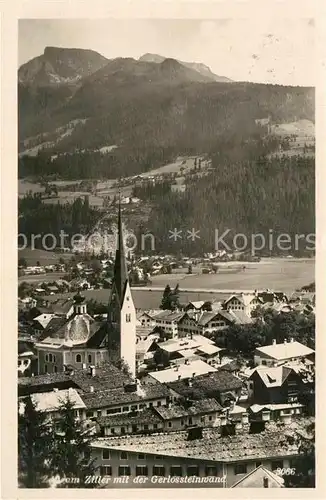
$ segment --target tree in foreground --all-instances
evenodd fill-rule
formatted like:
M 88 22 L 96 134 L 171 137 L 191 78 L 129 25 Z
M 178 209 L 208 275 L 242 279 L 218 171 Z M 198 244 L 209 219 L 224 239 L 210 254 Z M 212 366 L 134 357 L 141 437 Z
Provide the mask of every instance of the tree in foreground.
M 30 396 L 25 399 L 18 416 L 18 471 L 20 487 L 27 488 L 40 488 L 49 487 L 49 481 L 53 475 L 53 471 L 49 457 L 51 457 L 54 443 L 54 438 L 52 430 L 47 421 L 47 417 L 45 413 L 37 410 Z
M 315 488 L 315 423 L 313 422 L 305 427 L 305 433 L 301 433 L 292 439 L 294 443 L 295 441 L 298 445 L 299 456 L 293 460 L 292 464 L 295 474 L 293 475 L 284 476 L 285 484 L 286 487 L 299 488 Z
M 60 478 L 60 482 L 59 487 L 88 487 L 85 484 L 85 476 L 94 474 L 94 460 L 91 459 L 91 429 L 87 429 L 77 418 L 75 414 L 74 404 L 69 398 L 62 402 L 59 419 L 55 422 L 55 445 L 52 454 L 52 465 L 55 472 Z M 79 478 L 79 483 L 74 481 L 75 478 Z

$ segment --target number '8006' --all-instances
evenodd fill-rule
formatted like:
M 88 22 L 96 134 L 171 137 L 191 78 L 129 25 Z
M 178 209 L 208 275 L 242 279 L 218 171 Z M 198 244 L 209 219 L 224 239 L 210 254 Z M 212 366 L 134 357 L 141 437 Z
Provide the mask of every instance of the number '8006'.
M 295 475 L 295 468 L 277 468 L 276 471 L 277 474 L 281 476 L 288 475 Z

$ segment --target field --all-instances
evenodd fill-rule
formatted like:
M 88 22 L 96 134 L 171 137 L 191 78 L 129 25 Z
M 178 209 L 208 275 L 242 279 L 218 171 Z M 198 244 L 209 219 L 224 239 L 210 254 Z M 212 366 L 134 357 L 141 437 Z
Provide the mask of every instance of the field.
M 41 266 L 46 265 L 50 265 L 57 264 L 60 258 L 66 260 L 70 260 L 74 253 L 56 253 L 40 249 L 33 250 L 29 248 L 21 250 L 18 250 L 18 258 L 25 258 L 28 266 L 35 266 L 38 261 Z M 31 276 L 25 276 L 25 278 L 31 278 Z
M 306 259 L 276 258 L 274 259 L 264 259 L 260 262 L 256 263 L 243 263 L 246 267 L 245 271 L 235 272 L 226 272 L 222 270 L 216 274 L 197 274 L 189 275 L 184 273 L 182 274 L 164 275 L 152 276 L 152 286 L 165 286 L 168 282 L 171 285 L 180 284 L 180 288 L 190 288 L 251 290 L 268 288 L 283 291 L 292 291 L 305 285 L 310 283 L 315 280 L 315 263 L 314 259 Z

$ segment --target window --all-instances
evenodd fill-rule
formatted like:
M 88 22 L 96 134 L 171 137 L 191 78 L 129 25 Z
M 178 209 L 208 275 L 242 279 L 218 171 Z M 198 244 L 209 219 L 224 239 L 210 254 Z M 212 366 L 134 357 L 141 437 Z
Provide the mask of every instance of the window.
M 266 365 L 267 364 L 266 360 L 262 360 L 262 365 Z
M 189 424 L 192 425 L 193 421 L 191 417 L 188 419 Z
M 144 430 L 148 430 L 148 424 L 144 424 Z
M 214 417 L 210 416 L 209 417 L 209 421 L 212 421 L 212 418 Z
M 49 360 L 49 355 L 47 354 L 45 354 L 45 361 L 48 362 Z
M 104 466 L 100 467 L 100 475 L 103 476 L 111 476 L 112 474 L 112 467 L 110 466 Z
M 52 358 L 53 360 L 54 363 L 56 361 L 56 357 L 54 354 Z
M 234 466 L 234 473 L 235 475 L 242 474 L 246 474 L 247 472 L 247 465 L 245 464 L 238 464 Z
M 158 424 L 153 424 L 154 429 L 157 429 L 158 428 Z
M 218 470 L 216 466 L 210 466 L 210 465 L 205 467 L 205 472 L 206 476 L 217 476 L 218 474 Z
M 165 476 L 165 467 L 161 465 L 156 465 L 154 466 L 153 467 L 153 475 L 160 476 Z
M 119 466 L 118 469 L 118 475 L 121 476 L 129 476 L 131 475 L 130 466 Z
M 160 460 L 164 458 L 163 457 L 162 455 L 156 455 L 155 458 L 156 460 Z
M 121 459 L 128 459 L 128 453 L 125 451 L 121 451 L 120 458 Z
M 126 315 L 126 321 L 127 323 L 131 322 L 131 315 L 132 314 L 128 313 Z
M 143 465 L 139 466 L 136 466 L 136 476 L 148 476 L 148 467 Z
M 88 362 L 91 363 L 92 361 L 92 356 L 90 353 L 88 356 Z
M 56 365 L 54 367 L 54 372 L 57 373 L 58 371 L 58 369 Z
M 101 410 L 98 410 L 97 412 L 97 416 L 100 417 L 102 416 L 102 414 Z
M 161 406 L 161 401 L 158 401 L 157 404 L 158 407 Z
M 111 434 L 115 434 L 115 428 L 111 428 Z
M 199 469 L 198 465 L 192 465 L 187 467 L 187 476 L 199 476 Z
M 102 458 L 106 460 L 110 459 L 110 450 L 107 449 L 103 449 L 102 452 Z
M 44 366 L 44 372 L 47 373 L 48 372 L 48 368 L 46 363 Z
M 81 362 L 81 354 L 77 354 L 75 360 L 76 358 L 76 362 L 79 363 Z
M 181 424 L 183 427 L 184 423 L 184 420 L 181 420 Z
M 261 466 L 262 464 L 262 462 L 260 461 L 256 461 L 255 464 L 255 468 L 257 468 Z
M 128 412 L 129 410 L 129 406 L 124 406 L 122 409 L 123 412 Z
M 49 357 L 49 362 L 52 362 L 52 355 L 50 352 Z
M 86 411 L 86 417 L 88 417 L 89 418 L 94 416 L 94 412 L 92 411 Z
M 172 427 L 172 422 L 168 422 L 168 427 Z
M 170 475 L 173 476 L 182 476 L 182 467 L 180 466 L 171 466 L 170 469 Z
M 107 415 L 112 414 L 121 413 L 121 408 L 114 408 L 112 409 L 107 409 L 106 412 Z
M 150 402 L 149 405 L 149 407 L 153 407 L 153 402 Z
M 24 366 L 27 366 L 29 361 L 30 360 L 26 359 L 24 361 Z
M 139 461 L 140 460 L 144 460 L 145 458 L 145 454 L 141 453 L 139 453 L 137 457 Z
M 135 425 L 132 425 L 132 432 L 137 432 L 138 428 L 137 425 L 133 424 Z
M 283 461 L 281 460 L 273 460 L 271 463 L 271 467 L 272 471 L 276 470 L 277 469 L 282 469 L 283 467 Z

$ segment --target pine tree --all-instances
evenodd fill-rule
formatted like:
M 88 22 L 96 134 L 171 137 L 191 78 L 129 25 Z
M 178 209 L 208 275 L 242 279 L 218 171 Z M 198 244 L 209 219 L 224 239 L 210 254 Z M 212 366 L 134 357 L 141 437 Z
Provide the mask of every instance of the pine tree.
M 172 292 L 170 286 L 167 284 L 163 293 L 163 295 L 161 303 L 160 308 L 164 310 L 170 310 L 171 308 L 171 296 Z
M 37 410 L 30 396 L 23 401 L 23 410 L 19 412 L 18 423 L 18 460 L 19 482 L 21 487 L 30 488 L 40 488 L 49 487 L 49 481 L 54 475 L 49 458 L 53 447 L 53 435 L 52 430 L 47 421 L 47 417 L 45 413 Z
M 61 479 L 60 487 L 81 487 L 85 488 L 85 476 L 94 474 L 94 460 L 91 459 L 91 449 L 90 445 L 91 439 L 90 430 L 85 428 L 77 419 L 75 415 L 74 404 L 68 397 L 67 400 L 62 402 L 60 412 L 60 416 L 55 426 L 55 446 L 53 452 L 52 460 L 53 466 L 57 474 Z M 79 478 L 79 482 L 68 482 L 74 478 Z
M 177 284 L 170 296 L 170 308 L 171 310 L 175 310 L 180 308 L 180 302 L 179 298 L 180 294 L 179 288 L 179 284 Z

